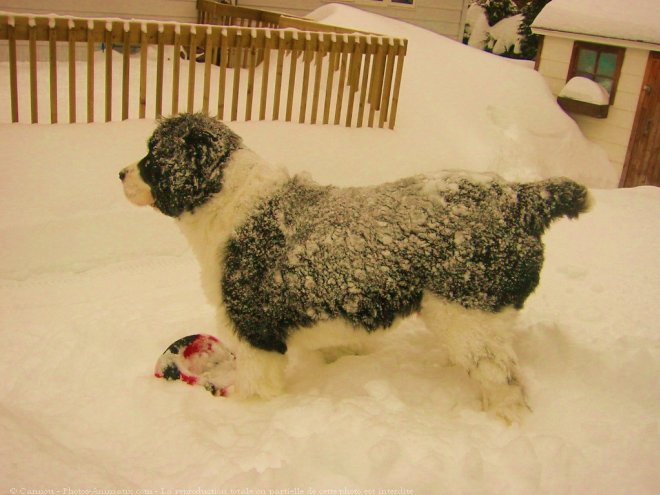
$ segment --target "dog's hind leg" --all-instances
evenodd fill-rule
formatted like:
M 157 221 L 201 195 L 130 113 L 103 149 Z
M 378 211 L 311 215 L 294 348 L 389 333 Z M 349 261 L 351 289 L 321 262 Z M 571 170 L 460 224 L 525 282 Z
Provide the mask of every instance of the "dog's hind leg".
M 497 313 L 467 309 L 457 304 L 447 302 L 429 293 L 425 293 L 422 305 L 421 316 L 428 327 L 439 335 L 447 348 L 449 356 L 453 363 L 462 366 L 471 378 L 479 384 L 481 390 L 483 407 L 509 423 L 521 421 L 523 413 L 529 409 L 520 380 L 520 376 L 516 357 L 510 342 L 510 333 L 515 322 L 516 311 L 512 309 Z

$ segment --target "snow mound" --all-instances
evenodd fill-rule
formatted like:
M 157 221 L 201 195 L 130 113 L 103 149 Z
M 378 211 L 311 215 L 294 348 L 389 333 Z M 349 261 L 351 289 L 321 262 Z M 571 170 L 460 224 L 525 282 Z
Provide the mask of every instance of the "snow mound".
M 609 103 L 610 95 L 604 87 L 596 82 L 587 78 L 578 76 L 569 80 L 559 94 L 559 97 L 569 98 L 575 100 L 598 105 L 606 105 Z

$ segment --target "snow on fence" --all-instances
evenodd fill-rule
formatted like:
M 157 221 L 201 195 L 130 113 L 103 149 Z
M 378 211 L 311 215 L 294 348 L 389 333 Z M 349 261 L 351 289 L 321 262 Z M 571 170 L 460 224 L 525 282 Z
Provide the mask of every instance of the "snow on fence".
M 68 102 L 68 122 L 77 122 L 86 106 L 86 122 L 94 122 L 101 105 L 106 123 L 120 112 L 122 120 L 137 116 L 175 114 L 181 111 L 212 113 L 225 120 L 267 119 L 329 124 L 364 125 L 394 128 L 407 40 L 337 28 L 279 14 L 235 7 L 199 0 L 198 7 L 200 25 L 132 20 L 20 15 L 6 12 L 0 13 L 0 41 L 8 51 L 11 122 L 19 122 L 28 109 L 32 124 L 40 121 L 38 86 L 48 84 L 50 123 L 57 123 L 64 111 L 58 104 Z M 25 62 L 18 56 L 19 48 L 28 53 Z M 118 76 L 121 80 L 121 92 L 113 89 L 118 87 Z M 21 63 L 30 66 L 21 72 Z M 103 53 L 98 51 L 100 45 L 106 47 Z M 29 89 L 29 98 L 23 91 Z

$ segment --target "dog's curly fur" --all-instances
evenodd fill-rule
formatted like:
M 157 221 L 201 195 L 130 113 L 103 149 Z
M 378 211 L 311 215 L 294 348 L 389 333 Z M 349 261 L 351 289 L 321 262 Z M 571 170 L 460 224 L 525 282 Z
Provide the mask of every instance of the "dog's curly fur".
M 302 176 L 290 178 L 282 171 L 274 171 L 243 146 L 241 139 L 220 121 L 198 114 L 185 114 L 162 121 L 149 141 L 148 156 L 120 173 L 128 197 L 138 204 L 149 204 L 177 219 L 200 260 L 206 293 L 218 309 L 222 332 L 231 329 L 238 358 L 238 392 L 269 396 L 281 389 L 284 361 L 277 357 L 286 353 L 290 343 L 302 342 L 309 347 L 319 347 L 340 326 L 370 331 L 391 326 L 395 320 L 417 310 L 430 328 L 439 330 L 454 362 L 464 366 L 481 385 L 485 404 L 511 421 L 527 406 L 519 381 L 516 359 L 505 335 L 515 309 L 519 309 L 538 284 L 543 260 L 542 234 L 554 218 L 576 217 L 589 206 L 588 190 L 568 179 L 552 179 L 530 184 L 508 183 L 494 176 L 453 173 L 413 177 L 365 189 L 321 186 Z

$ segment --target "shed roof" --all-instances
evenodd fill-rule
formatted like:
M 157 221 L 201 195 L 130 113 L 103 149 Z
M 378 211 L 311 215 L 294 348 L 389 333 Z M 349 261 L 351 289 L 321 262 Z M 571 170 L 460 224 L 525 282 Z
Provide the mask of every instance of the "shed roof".
M 637 42 L 656 44 L 660 44 L 660 1 L 656 0 L 551 0 L 539 14 L 532 25 L 533 29 L 592 36 Z

